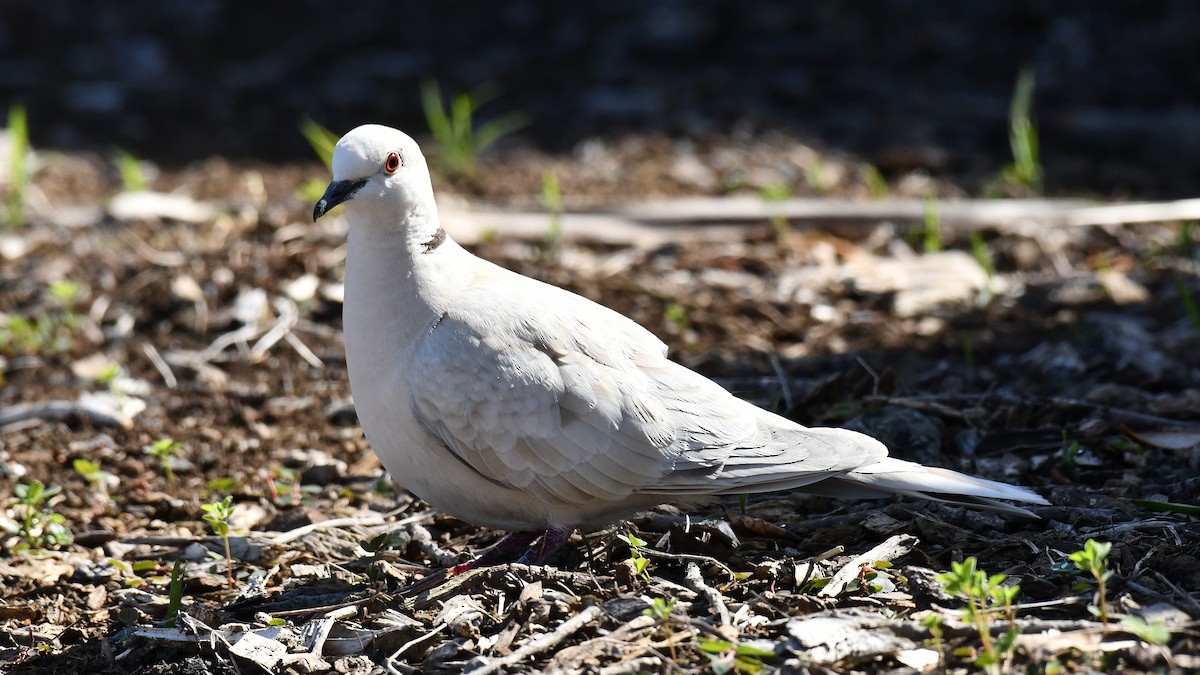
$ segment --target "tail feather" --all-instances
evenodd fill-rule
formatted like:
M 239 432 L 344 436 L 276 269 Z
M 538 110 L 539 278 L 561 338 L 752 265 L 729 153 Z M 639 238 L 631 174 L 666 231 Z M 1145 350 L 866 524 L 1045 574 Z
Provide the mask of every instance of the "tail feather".
M 1032 512 L 1001 500 L 1043 505 L 1050 504 L 1047 500 L 1027 488 L 970 476 L 946 469 L 931 467 L 892 458 L 886 458 L 879 462 L 859 468 L 816 485 L 814 491 L 829 496 L 845 497 L 850 496 L 861 497 L 865 492 L 880 496 L 894 494 L 1002 512 L 1034 516 Z

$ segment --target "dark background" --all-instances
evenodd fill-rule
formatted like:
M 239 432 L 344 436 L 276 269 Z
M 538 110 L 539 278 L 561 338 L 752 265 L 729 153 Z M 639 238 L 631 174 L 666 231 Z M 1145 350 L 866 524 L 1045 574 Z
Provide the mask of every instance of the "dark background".
M 1182 196 L 1194 191 L 1200 169 L 1200 3 L 1164 0 L 1153 2 L 1067 2 L 992 0 L 935 3 L 912 0 L 861 2 L 610 0 L 603 2 L 253 2 L 229 0 L 5 0 L 0 6 L 0 104 L 26 102 L 35 143 L 56 148 L 121 149 L 170 165 L 220 155 L 278 161 L 312 157 L 295 126 L 305 114 L 339 132 L 368 120 L 423 131 L 417 84 L 435 76 L 448 94 L 491 82 L 501 94 L 484 112 L 524 111 L 534 120 L 519 136 L 549 152 L 568 151 L 583 138 L 653 131 L 673 136 L 703 137 L 785 130 L 827 149 L 857 153 L 889 173 L 922 167 L 937 175 L 991 175 L 1009 159 L 1005 121 L 1015 80 L 1023 65 L 1037 68 L 1036 109 L 1049 192 L 1114 196 Z

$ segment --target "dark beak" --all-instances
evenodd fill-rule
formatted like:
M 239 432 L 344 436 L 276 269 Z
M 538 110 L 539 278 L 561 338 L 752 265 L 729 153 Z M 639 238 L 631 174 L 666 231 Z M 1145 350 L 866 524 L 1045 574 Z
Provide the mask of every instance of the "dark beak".
M 366 184 L 367 178 L 357 180 L 347 180 L 331 182 L 321 198 L 314 207 L 313 216 L 314 222 L 336 206 L 352 198 L 358 190 Z

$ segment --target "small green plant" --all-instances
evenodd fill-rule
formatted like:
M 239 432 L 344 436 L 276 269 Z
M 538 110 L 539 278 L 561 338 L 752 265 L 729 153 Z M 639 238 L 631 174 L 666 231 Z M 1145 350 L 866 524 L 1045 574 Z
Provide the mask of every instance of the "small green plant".
M 974 377 L 976 364 L 975 357 L 973 336 L 968 333 L 964 333 L 961 337 L 964 367 L 969 377 Z
M 115 156 L 115 163 L 122 180 L 122 189 L 126 192 L 145 191 L 148 186 L 142 164 L 135 156 L 123 150 L 118 150 Z
M 1147 623 L 1143 618 L 1135 616 L 1127 616 L 1121 620 L 1121 627 L 1149 644 L 1164 645 L 1170 641 L 1172 633 L 1160 622 Z
M 110 490 L 119 484 L 119 479 L 112 473 L 102 469 L 100 464 L 83 458 L 75 458 L 72 463 L 74 470 L 78 473 L 107 501 L 110 497 Z
M 178 615 L 182 605 L 184 569 L 182 560 L 176 560 L 173 565 L 168 590 L 169 603 L 163 620 L 163 624 L 168 627 L 174 627 L 176 623 Z
M 759 192 L 760 199 L 769 204 L 777 204 L 791 198 L 793 194 L 790 186 L 782 183 L 762 187 Z M 788 218 L 773 208 L 769 218 L 775 234 L 777 243 L 780 247 L 785 246 L 789 227 L 789 222 Z
M 765 666 L 762 659 L 775 657 L 774 651 L 760 648 L 745 644 L 735 644 L 729 641 L 712 639 L 700 639 L 696 645 L 698 650 L 709 659 L 711 669 L 714 674 L 721 675 L 732 672 L 741 675 L 753 675 L 763 670 Z
M 807 183 L 813 190 L 819 194 L 823 194 L 828 192 L 833 188 L 833 183 L 828 165 L 822 158 L 816 157 L 813 162 L 804 168 L 805 178 Z
M 179 455 L 183 448 L 182 444 L 168 437 L 164 437 L 151 444 L 146 450 L 147 454 L 157 459 L 167 481 L 169 491 L 173 494 L 175 490 L 176 479 L 174 471 L 174 460 Z
M 9 187 L 6 206 L 5 226 L 12 229 L 25 223 L 25 210 L 26 194 L 31 178 L 28 163 L 29 136 L 26 110 L 23 105 L 14 104 L 9 108 L 7 124 L 9 147 Z
M 120 364 L 115 361 L 109 361 L 97 374 L 95 380 L 100 385 L 112 388 L 116 380 L 124 374 Z
M 673 638 L 674 634 L 670 624 L 670 617 L 675 607 L 677 601 L 674 597 L 668 600 L 660 597 L 652 598 L 650 607 L 644 610 L 643 614 L 647 616 L 651 616 L 658 620 L 661 628 L 665 633 L 672 661 L 676 660 L 675 646 Z
M 977 230 L 971 230 L 969 234 L 970 243 L 973 255 L 985 274 L 986 281 L 982 299 L 984 305 L 989 304 L 994 296 L 993 285 L 993 280 L 995 276 L 995 269 L 991 254 L 981 233 Z
M 888 197 L 890 191 L 887 183 L 879 169 L 872 164 L 868 163 L 861 166 L 860 170 L 861 176 L 867 188 L 869 196 L 873 199 L 882 199 Z
M 1180 275 L 1176 272 L 1172 271 L 1171 277 L 1184 309 L 1196 331 L 1200 333 L 1200 308 L 1190 290 Z
M 1007 657 L 1013 649 L 1019 631 L 1014 625 L 998 641 L 991 638 L 990 625 L 998 616 L 1003 615 L 1012 623 L 1015 619 L 1014 601 L 1019 591 L 1019 586 L 1002 586 L 1006 576 L 1002 574 L 988 575 L 977 569 L 977 560 L 970 556 L 961 563 L 951 563 L 951 571 L 939 574 L 936 579 L 945 586 L 947 592 L 966 601 L 965 613 L 968 620 L 975 625 L 981 640 L 982 653 L 975 656 L 973 662 L 991 675 L 999 673 L 1001 658 Z M 956 654 L 963 655 L 957 649 Z
M 60 548 L 70 545 L 74 539 L 65 524 L 65 518 L 51 509 L 46 502 L 62 490 L 59 486 L 46 487 L 40 480 L 34 479 L 27 484 L 18 484 L 14 490 L 14 496 L 8 500 L 12 515 L 0 515 L 0 528 L 11 534 L 20 537 L 21 541 L 13 547 L 13 551 L 36 550 L 48 548 Z
M 314 152 L 324 165 L 328 171 L 332 172 L 332 157 L 338 138 L 336 134 L 311 119 L 306 117 L 300 121 L 300 131 Z M 314 202 L 322 196 L 327 186 L 327 180 L 319 178 L 313 178 L 305 181 L 297 190 L 298 197 L 306 202 Z
M 541 201 L 549 216 L 549 225 L 543 241 L 543 257 L 549 259 L 557 256 L 560 248 L 563 234 L 563 207 L 559 181 L 555 169 L 545 169 L 542 175 Z
M 1063 464 L 1069 467 L 1074 467 L 1081 452 L 1081 447 L 1078 441 L 1070 438 L 1069 440 L 1067 430 L 1063 428 L 1062 433 L 1061 449 L 1060 453 Z
M 307 117 L 300 122 L 300 131 L 314 151 L 328 170 L 332 171 L 333 154 L 339 137 L 333 132 Z
M 631 533 L 626 535 L 618 535 L 618 539 L 625 543 L 629 546 L 629 561 L 633 568 L 636 575 L 641 577 L 645 582 L 650 583 L 650 577 L 648 573 L 648 569 L 649 560 L 642 554 L 640 549 L 648 545 L 647 542 Z
M 452 178 L 468 177 L 473 174 L 479 153 L 497 141 L 528 124 L 528 120 L 523 114 L 513 113 L 476 125 L 474 118 L 479 108 L 495 96 L 486 86 L 471 92 L 461 93 L 451 99 L 448 106 L 444 103 L 438 83 L 430 78 L 421 84 L 421 101 L 425 117 L 436 144 L 435 155 L 442 169 Z
M 159 561 L 146 559 L 142 560 L 137 560 L 131 563 L 113 558 L 106 560 L 108 565 L 119 572 L 123 580 L 124 585 L 129 588 L 140 587 L 150 584 L 160 585 L 169 582 L 169 577 L 160 573 Z
M 1097 584 L 1096 596 L 1098 603 L 1098 607 L 1094 604 L 1088 607 L 1089 611 L 1100 618 L 1104 625 L 1108 626 L 1108 615 L 1106 593 L 1106 585 L 1113 573 L 1108 567 L 1108 556 L 1113 545 L 1109 542 L 1097 542 L 1092 539 L 1088 539 L 1083 549 L 1070 554 L 1068 558 L 1079 570 L 1092 574 Z
M 897 582 L 906 583 L 908 579 L 890 571 L 893 566 L 889 561 L 880 560 L 873 563 L 861 565 L 858 576 L 846 585 L 846 592 L 857 592 L 864 596 L 877 593 L 896 590 Z
M 1179 228 L 1176 233 L 1175 241 L 1172 247 L 1177 255 L 1189 258 L 1193 255 L 1194 241 L 1194 234 L 1197 230 L 1197 221 L 1193 220 L 1185 220 L 1180 222 Z
M 222 501 L 200 505 L 204 512 L 203 519 L 209 524 L 211 531 L 222 539 L 226 563 L 228 588 L 232 589 L 234 585 L 232 569 L 232 558 L 229 540 L 230 528 L 230 521 L 233 512 L 232 497 L 226 496 Z
M 84 289 L 81 283 L 69 280 L 62 280 L 51 283 L 44 294 L 44 301 L 49 307 L 33 315 L 14 313 L 8 315 L 7 320 L 0 324 L 0 354 L 27 354 L 42 355 L 69 351 L 73 347 L 80 323 L 76 308 Z
M 924 201 L 924 224 L 923 249 L 925 253 L 936 253 L 943 249 L 940 219 L 937 201 L 934 196 L 927 196 Z
M 1036 83 L 1035 71 L 1027 66 L 1019 73 L 1009 111 L 1009 140 L 1014 162 L 1002 168 L 1002 176 L 1006 181 L 1017 185 L 1032 193 L 1041 193 L 1042 169 L 1039 159 L 1039 144 L 1037 130 L 1030 117 L 1030 111 Z
M 686 330 L 689 324 L 689 321 L 687 309 L 678 303 L 672 302 L 667 304 L 664 310 L 664 319 L 675 326 L 681 331 Z
M 921 619 L 920 625 L 929 630 L 931 636 L 930 641 L 937 652 L 939 657 L 939 665 L 944 659 L 943 632 L 943 618 L 937 614 L 929 614 Z

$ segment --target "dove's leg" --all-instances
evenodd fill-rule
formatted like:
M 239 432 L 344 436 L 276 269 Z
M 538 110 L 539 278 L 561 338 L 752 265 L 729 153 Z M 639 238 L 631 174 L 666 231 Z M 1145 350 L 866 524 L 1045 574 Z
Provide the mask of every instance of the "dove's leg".
M 527 549 L 530 545 L 541 533 L 537 531 L 530 531 L 526 532 L 513 532 L 508 534 L 495 544 L 483 552 L 476 560 L 458 565 L 452 568 L 452 574 L 460 574 L 476 567 L 488 567 L 506 560 L 519 551 Z
M 575 528 L 554 528 L 547 530 L 543 533 L 539 542 L 528 550 L 518 561 L 520 563 L 534 565 L 539 565 L 560 549 L 569 539 Z

